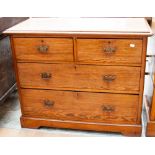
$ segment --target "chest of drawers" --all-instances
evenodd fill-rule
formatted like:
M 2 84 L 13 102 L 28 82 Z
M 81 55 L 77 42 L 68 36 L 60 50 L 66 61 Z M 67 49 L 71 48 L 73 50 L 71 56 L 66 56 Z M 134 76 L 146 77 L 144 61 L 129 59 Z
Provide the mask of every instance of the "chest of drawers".
M 14 58 L 14 62 L 18 84 L 22 115 L 21 122 L 22 127 L 37 128 L 44 126 L 60 128 L 64 128 L 79 129 L 101 131 L 120 132 L 125 135 L 141 135 L 141 116 L 143 93 L 144 80 L 145 60 L 147 41 L 147 36 L 152 34 L 144 18 L 109 18 L 89 18 L 66 19 L 56 18 L 31 18 L 26 21 L 16 26 L 9 29 L 5 32 L 10 35 Z

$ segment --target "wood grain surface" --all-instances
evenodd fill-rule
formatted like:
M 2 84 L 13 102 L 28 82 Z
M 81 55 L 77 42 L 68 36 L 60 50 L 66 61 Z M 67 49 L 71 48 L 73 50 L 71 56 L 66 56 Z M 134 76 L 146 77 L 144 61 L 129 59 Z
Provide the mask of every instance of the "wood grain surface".
M 95 93 L 82 92 L 62 91 L 41 90 L 23 89 L 21 91 L 23 100 L 24 110 L 23 116 L 42 118 L 45 118 L 61 120 L 67 120 L 93 122 L 116 123 L 120 123 L 135 124 L 137 117 L 137 111 L 138 99 L 138 95 L 129 95 L 117 94 Z
M 127 65 L 134 64 L 141 64 L 142 45 L 142 40 L 126 39 L 77 39 L 77 58 L 79 62 L 91 62 L 107 64 L 115 63 L 116 65 L 119 64 L 129 64 Z M 114 51 L 106 51 L 110 48 L 110 49 L 114 49 Z
M 112 92 L 119 91 L 129 93 L 138 93 L 139 91 L 140 69 L 140 67 L 136 67 L 116 66 L 103 66 L 85 65 L 63 64 L 52 64 L 30 63 L 18 63 L 18 71 L 19 75 L 20 85 L 23 88 L 42 88 L 47 89 L 80 90 L 87 90 L 103 92 L 105 91 L 108 92 Z M 47 79 L 43 79 L 41 76 L 42 73 L 50 74 L 52 76 L 51 77 Z M 114 79 L 113 79 L 109 81 L 104 77 L 109 76 L 111 79 L 114 75 Z
M 12 47 L 13 51 L 16 74 L 20 96 L 22 114 L 21 121 L 22 127 L 37 128 L 43 126 L 63 128 L 80 129 L 100 131 L 120 132 L 125 135 L 140 136 L 142 127 L 141 122 L 144 82 L 145 64 L 147 45 L 147 36 L 152 35 L 152 32 L 145 19 L 141 18 L 70 18 L 64 19 L 60 18 L 30 18 L 30 19 L 4 32 L 11 35 Z
M 13 40 L 17 61 L 20 60 L 24 60 L 31 61 L 29 60 L 46 61 L 73 61 L 73 40 L 70 38 L 64 38 L 66 39 L 60 38 L 14 38 Z M 39 51 L 39 49 L 38 48 L 42 46 L 46 46 L 48 48 L 47 51 Z

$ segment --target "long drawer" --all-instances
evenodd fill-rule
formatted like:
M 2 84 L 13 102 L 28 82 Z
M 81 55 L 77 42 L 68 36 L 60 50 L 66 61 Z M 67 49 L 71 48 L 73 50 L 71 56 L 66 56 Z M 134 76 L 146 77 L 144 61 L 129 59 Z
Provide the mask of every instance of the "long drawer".
M 130 39 L 77 39 L 77 58 L 79 62 L 95 63 L 108 64 L 131 64 L 129 65 L 141 64 L 142 46 L 142 40 Z
M 15 38 L 13 39 L 15 51 L 17 61 L 23 60 L 30 61 L 48 61 L 52 62 L 59 61 L 69 61 L 69 62 L 73 61 L 73 40 L 70 38 Z
M 138 93 L 139 89 L 140 71 L 140 67 L 136 67 L 116 66 L 100 66 L 86 65 L 64 64 L 52 64 L 30 63 L 19 63 L 17 64 L 18 68 L 18 72 L 19 76 L 20 86 L 24 88 L 35 88 L 52 89 L 75 90 L 80 90 L 103 91 L 110 92 L 119 91 L 128 93 L 129 92 L 134 93 Z
M 25 89 L 21 89 L 22 101 L 23 112 L 23 116 L 31 117 L 36 118 L 43 118 L 63 120 L 68 120 L 88 122 L 92 122 L 115 123 L 123 123 L 132 124 L 136 123 L 137 114 L 138 100 L 138 95 L 113 94 L 105 93 L 95 93 L 81 92 L 63 91 L 41 90 Z

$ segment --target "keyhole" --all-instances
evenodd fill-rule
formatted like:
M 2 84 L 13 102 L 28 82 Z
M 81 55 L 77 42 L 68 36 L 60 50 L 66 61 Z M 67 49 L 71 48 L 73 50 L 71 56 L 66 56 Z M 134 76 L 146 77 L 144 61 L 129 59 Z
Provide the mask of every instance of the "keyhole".
M 77 68 L 77 66 L 75 64 L 74 67 L 75 71 Z

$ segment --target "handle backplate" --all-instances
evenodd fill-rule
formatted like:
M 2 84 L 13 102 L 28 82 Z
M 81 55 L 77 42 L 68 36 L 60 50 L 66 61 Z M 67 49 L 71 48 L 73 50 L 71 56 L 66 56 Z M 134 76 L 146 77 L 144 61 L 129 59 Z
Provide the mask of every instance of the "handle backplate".
M 107 82 L 111 82 L 115 80 L 116 79 L 116 75 L 115 75 L 107 74 L 109 75 L 104 75 L 103 78 L 103 80 Z
M 103 105 L 102 107 L 102 111 L 105 112 L 114 112 L 115 108 L 113 106 L 109 105 Z
M 47 107 L 53 107 L 54 105 L 54 101 L 51 101 L 47 99 L 43 101 L 43 104 Z
M 115 47 L 107 46 L 109 47 L 105 47 L 103 50 L 105 54 L 114 54 L 116 51 L 116 47 Z
M 41 45 L 37 47 L 37 50 L 41 53 L 47 53 L 48 52 L 48 48 L 50 48 L 46 45 Z
M 52 77 L 51 73 L 44 72 L 42 73 L 41 74 L 41 78 L 44 79 L 50 79 Z

